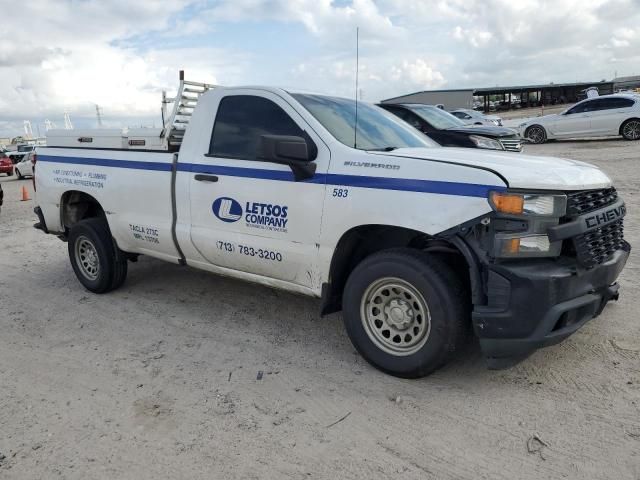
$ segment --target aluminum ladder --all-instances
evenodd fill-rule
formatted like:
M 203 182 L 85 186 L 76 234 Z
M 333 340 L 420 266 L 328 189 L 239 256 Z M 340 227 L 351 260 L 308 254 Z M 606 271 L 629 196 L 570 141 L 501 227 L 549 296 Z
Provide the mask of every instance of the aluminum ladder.
M 179 150 L 181 144 L 188 124 L 199 99 L 202 94 L 216 87 L 216 85 L 198 82 L 188 81 L 184 79 L 184 71 L 180 69 L 179 76 L 180 83 L 176 96 L 172 98 L 167 97 L 165 91 L 162 92 L 162 109 L 163 129 L 161 135 L 165 140 L 165 148 L 170 151 L 175 151 Z M 170 115 L 167 116 L 168 104 L 173 104 Z

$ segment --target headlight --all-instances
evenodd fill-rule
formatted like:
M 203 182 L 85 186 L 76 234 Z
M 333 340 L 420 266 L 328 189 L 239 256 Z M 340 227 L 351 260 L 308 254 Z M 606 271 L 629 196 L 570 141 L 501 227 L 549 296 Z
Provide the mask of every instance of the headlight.
M 489 202 L 497 214 L 493 223 L 493 257 L 501 258 L 554 257 L 560 255 L 562 247 L 562 241 L 551 242 L 547 234 L 548 228 L 559 224 L 559 219 L 566 214 L 567 202 L 567 197 L 562 194 L 529 193 L 521 192 L 494 192 L 489 193 Z
M 496 212 L 512 215 L 531 215 L 555 217 L 558 218 L 564 215 L 566 211 L 567 199 L 566 195 L 540 194 L 534 194 L 503 192 L 491 192 L 490 197 L 490 203 Z
M 488 149 L 503 150 L 502 144 L 496 140 L 492 139 L 488 137 L 472 135 L 469 138 L 476 146 L 478 148 Z

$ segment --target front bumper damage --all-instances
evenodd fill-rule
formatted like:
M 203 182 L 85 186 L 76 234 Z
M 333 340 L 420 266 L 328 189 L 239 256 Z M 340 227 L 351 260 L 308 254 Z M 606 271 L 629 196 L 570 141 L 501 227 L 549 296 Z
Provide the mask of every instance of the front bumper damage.
M 550 259 L 521 261 L 508 264 L 489 265 L 486 286 L 488 304 L 475 307 L 473 314 L 473 325 L 489 367 L 493 369 L 506 368 L 520 362 L 539 348 L 557 344 L 572 334 L 593 318 L 597 317 L 609 301 L 618 299 L 617 278 L 624 267 L 629 256 L 630 246 L 625 243 L 625 248 L 617 251 L 606 261 L 591 269 L 578 269 L 572 261 L 564 263 Z

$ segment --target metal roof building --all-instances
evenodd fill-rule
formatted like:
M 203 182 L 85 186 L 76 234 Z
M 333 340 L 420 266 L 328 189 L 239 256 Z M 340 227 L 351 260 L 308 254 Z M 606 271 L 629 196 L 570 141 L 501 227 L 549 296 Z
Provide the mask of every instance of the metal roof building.
M 640 88 L 640 74 L 635 76 L 631 76 L 615 78 L 613 81 L 614 83 L 614 87 L 616 91 L 621 90 L 631 90 Z
M 564 103 L 573 103 L 584 98 L 584 90 L 591 87 L 597 87 L 600 95 L 610 94 L 614 92 L 614 84 L 610 81 L 601 81 L 597 82 L 587 82 L 515 86 L 460 89 L 434 90 L 418 92 L 383 100 L 382 103 L 406 103 L 441 104 L 448 110 L 459 108 L 471 108 L 479 99 L 487 112 L 490 108 L 491 99 L 498 101 L 501 109 L 509 110 L 516 103 L 522 107 L 530 107 L 542 105 L 552 105 Z

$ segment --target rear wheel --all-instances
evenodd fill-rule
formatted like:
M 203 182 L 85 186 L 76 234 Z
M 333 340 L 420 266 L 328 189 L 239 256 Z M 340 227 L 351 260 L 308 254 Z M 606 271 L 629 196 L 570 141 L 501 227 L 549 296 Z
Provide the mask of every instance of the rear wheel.
M 79 222 L 71 228 L 68 240 L 68 248 L 71 264 L 78 279 L 87 289 L 95 293 L 106 293 L 119 287 L 124 283 L 127 273 L 127 261 L 123 254 L 118 249 L 113 240 L 106 221 L 99 218 L 91 218 Z
M 640 140 L 640 119 L 630 119 L 623 124 L 621 128 L 622 136 L 627 140 L 635 141 L 636 140 Z
M 529 142 L 536 144 L 540 144 L 544 143 L 547 139 L 546 131 L 543 126 L 537 125 L 529 126 L 525 132 L 525 136 Z
M 353 345 L 367 361 L 384 372 L 403 378 L 416 378 L 428 375 L 445 364 L 464 341 L 468 319 L 468 296 L 463 283 L 450 266 L 439 259 L 425 252 L 409 249 L 395 249 L 381 252 L 368 257 L 357 266 L 351 274 L 346 284 L 343 299 L 343 315 L 346 328 Z

